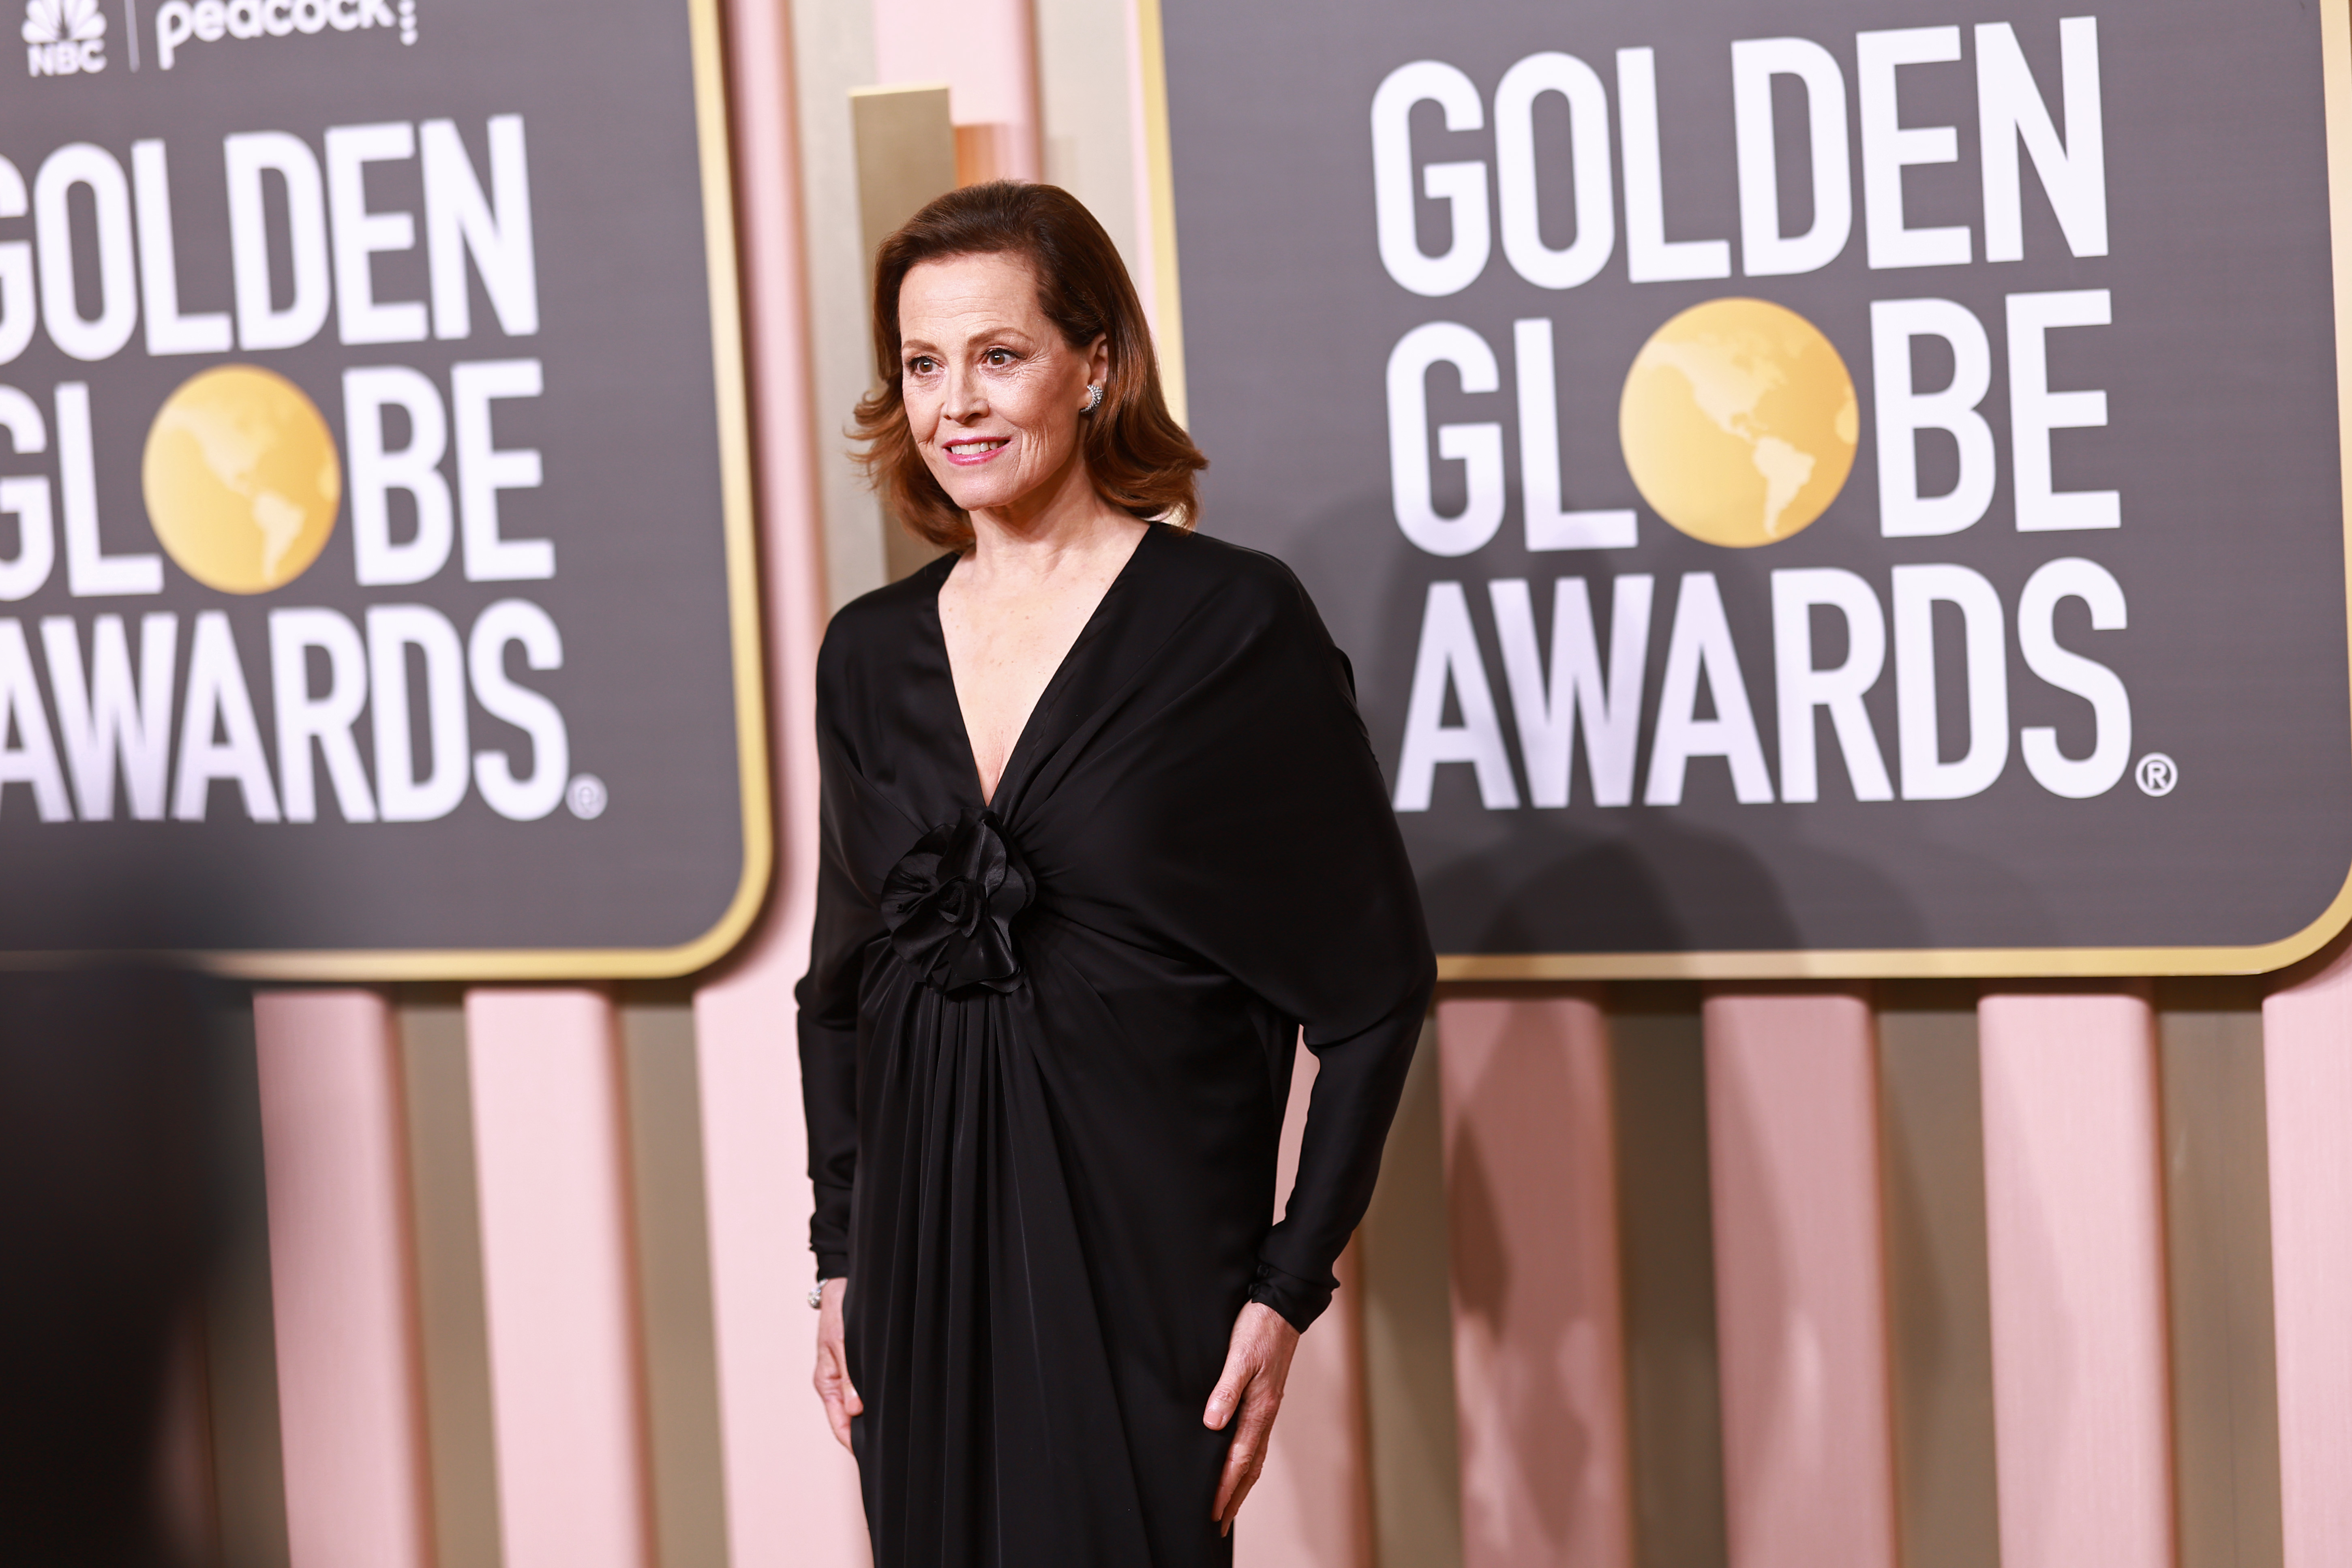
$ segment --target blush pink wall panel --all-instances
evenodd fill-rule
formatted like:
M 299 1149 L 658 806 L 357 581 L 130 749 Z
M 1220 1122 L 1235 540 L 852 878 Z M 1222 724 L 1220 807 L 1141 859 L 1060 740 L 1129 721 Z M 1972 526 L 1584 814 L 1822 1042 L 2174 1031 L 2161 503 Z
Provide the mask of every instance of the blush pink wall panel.
M 794 110 L 786 6 L 779 0 L 730 0 L 726 6 L 745 317 L 760 509 L 778 867 L 771 904 L 751 939 L 695 998 L 729 1549 L 732 1568 L 855 1568 L 869 1560 L 854 1464 L 832 1438 L 810 1384 L 815 1319 L 802 1301 L 814 1272 L 806 1240 L 811 1208 L 791 987 L 806 964 L 814 886 L 817 785 L 813 724 L 814 655 L 824 624 L 814 440 Z
M 877 79 L 882 85 L 946 82 L 950 86 L 950 115 L 956 125 L 995 124 L 1012 127 L 1010 166 L 1003 171 L 1013 177 L 1034 180 L 1041 177 L 1034 15 L 1030 0 L 872 0 Z
M 2265 1062 L 2284 1568 L 2336 1568 L 2352 1549 L 2352 956 L 2340 956 L 2319 974 L 2269 997 L 2264 1007 Z
M 425 1473 L 420 1352 L 411 1255 L 401 1068 L 389 1010 L 381 995 L 368 991 L 261 992 L 255 1007 L 289 1546 L 292 1568 L 429 1568 L 431 1532 Z
M 635 1305 L 623 1074 L 614 1011 L 607 996 L 582 989 L 478 988 L 467 993 L 467 1016 L 504 1568 L 646 1568 L 650 1561 L 646 1433 Z
M 1465 1568 L 1631 1568 L 1633 1549 L 1607 1018 L 1593 997 L 1580 995 L 1534 1000 L 1454 1000 L 1439 1005 L 1437 1035 L 1451 1247 Z
M 2174 1540 L 2158 1078 L 2150 1006 L 2141 994 L 1988 994 L 1979 1006 L 2001 1568 L 2173 1568 Z
M 1897 1551 L 1883 1221 L 1880 1198 L 1874 1023 L 1866 1001 L 1851 994 L 1710 995 L 1704 1009 L 1727 1535 L 1731 1568 L 1895 1568 Z
M 1334 1270 L 1341 1284 L 1328 1310 L 1302 1338 L 1292 1366 L 1266 1464 L 1243 1510 L 1234 1536 L 1236 1568 L 1371 1568 L 1370 1510 L 1361 1370 L 1360 1299 L 1352 1246 Z M 1280 1148 L 1275 1211 L 1277 1217 L 1295 1179 L 1301 1136 L 1318 1065 L 1312 1053 L 1298 1048 Z

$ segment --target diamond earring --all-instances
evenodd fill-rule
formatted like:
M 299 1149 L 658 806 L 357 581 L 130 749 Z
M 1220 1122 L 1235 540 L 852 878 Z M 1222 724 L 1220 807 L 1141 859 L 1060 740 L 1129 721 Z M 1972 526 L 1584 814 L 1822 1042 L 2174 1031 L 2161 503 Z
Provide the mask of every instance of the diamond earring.
M 1104 387 L 1099 384 L 1092 384 L 1089 387 L 1089 396 L 1088 401 L 1081 413 L 1091 413 L 1101 405 L 1104 395 Z

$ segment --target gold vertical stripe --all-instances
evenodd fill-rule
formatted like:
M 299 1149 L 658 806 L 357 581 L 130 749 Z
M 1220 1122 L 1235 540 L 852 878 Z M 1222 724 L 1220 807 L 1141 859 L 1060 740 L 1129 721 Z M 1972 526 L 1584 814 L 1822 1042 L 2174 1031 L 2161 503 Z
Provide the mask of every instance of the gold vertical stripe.
M 1188 405 L 1163 39 L 1160 0 L 1136 0 L 1139 60 L 1150 187 L 1150 206 L 1154 271 L 1154 323 L 1163 394 L 1173 417 L 1189 427 Z

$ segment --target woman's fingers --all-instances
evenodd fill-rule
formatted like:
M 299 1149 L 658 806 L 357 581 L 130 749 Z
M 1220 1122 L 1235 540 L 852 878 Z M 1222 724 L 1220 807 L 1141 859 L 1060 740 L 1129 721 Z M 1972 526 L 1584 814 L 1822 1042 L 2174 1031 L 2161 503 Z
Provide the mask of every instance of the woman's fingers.
M 1269 1378 L 1261 1375 L 1253 1378 L 1244 1392 L 1238 1420 L 1222 1472 L 1213 1517 L 1227 1531 L 1262 1471 L 1281 1394 Z
M 843 1303 L 845 1282 L 837 1279 L 824 1283 L 818 1328 L 816 1364 L 813 1380 L 836 1440 L 853 1451 L 851 1418 L 863 1413 L 863 1401 L 847 1374 Z
M 1213 1509 L 1213 1517 L 1227 1532 L 1262 1468 L 1298 1334 L 1280 1315 L 1259 1303 L 1245 1304 L 1234 1324 L 1223 1373 L 1211 1396 L 1203 1417 L 1205 1426 L 1221 1431 L 1238 1414 Z
M 824 1406 L 829 1425 L 839 1442 L 846 1448 L 851 1447 L 850 1418 L 863 1412 L 862 1402 L 840 1362 L 837 1346 L 820 1340 L 814 1384 Z
M 1203 1425 L 1213 1430 L 1223 1430 L 1243 1398 L 1243 1393 L 1258 1370 L 1246 1346 L 1237 1343 L 1229 1349 L 1228 1359 L 1219 1382 L 1213 1390 L 1204 1409 Z

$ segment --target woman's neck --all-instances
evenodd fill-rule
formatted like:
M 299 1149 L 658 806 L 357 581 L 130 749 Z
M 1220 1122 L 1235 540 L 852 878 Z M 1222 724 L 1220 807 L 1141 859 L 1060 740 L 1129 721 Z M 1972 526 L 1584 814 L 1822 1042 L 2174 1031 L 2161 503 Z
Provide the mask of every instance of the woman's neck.
M 1053 578 L 1066 563 L 1087 561 L 1105 551 L 1129 552 L 1145 525 L 1103 500 L 1095 489 L 1082 460 L 1075 457 L 1055 479 L 1008 507 L 976 510 L 970 514 L 975 542 L 957 569 L 978 584 L 1032 582 Z

